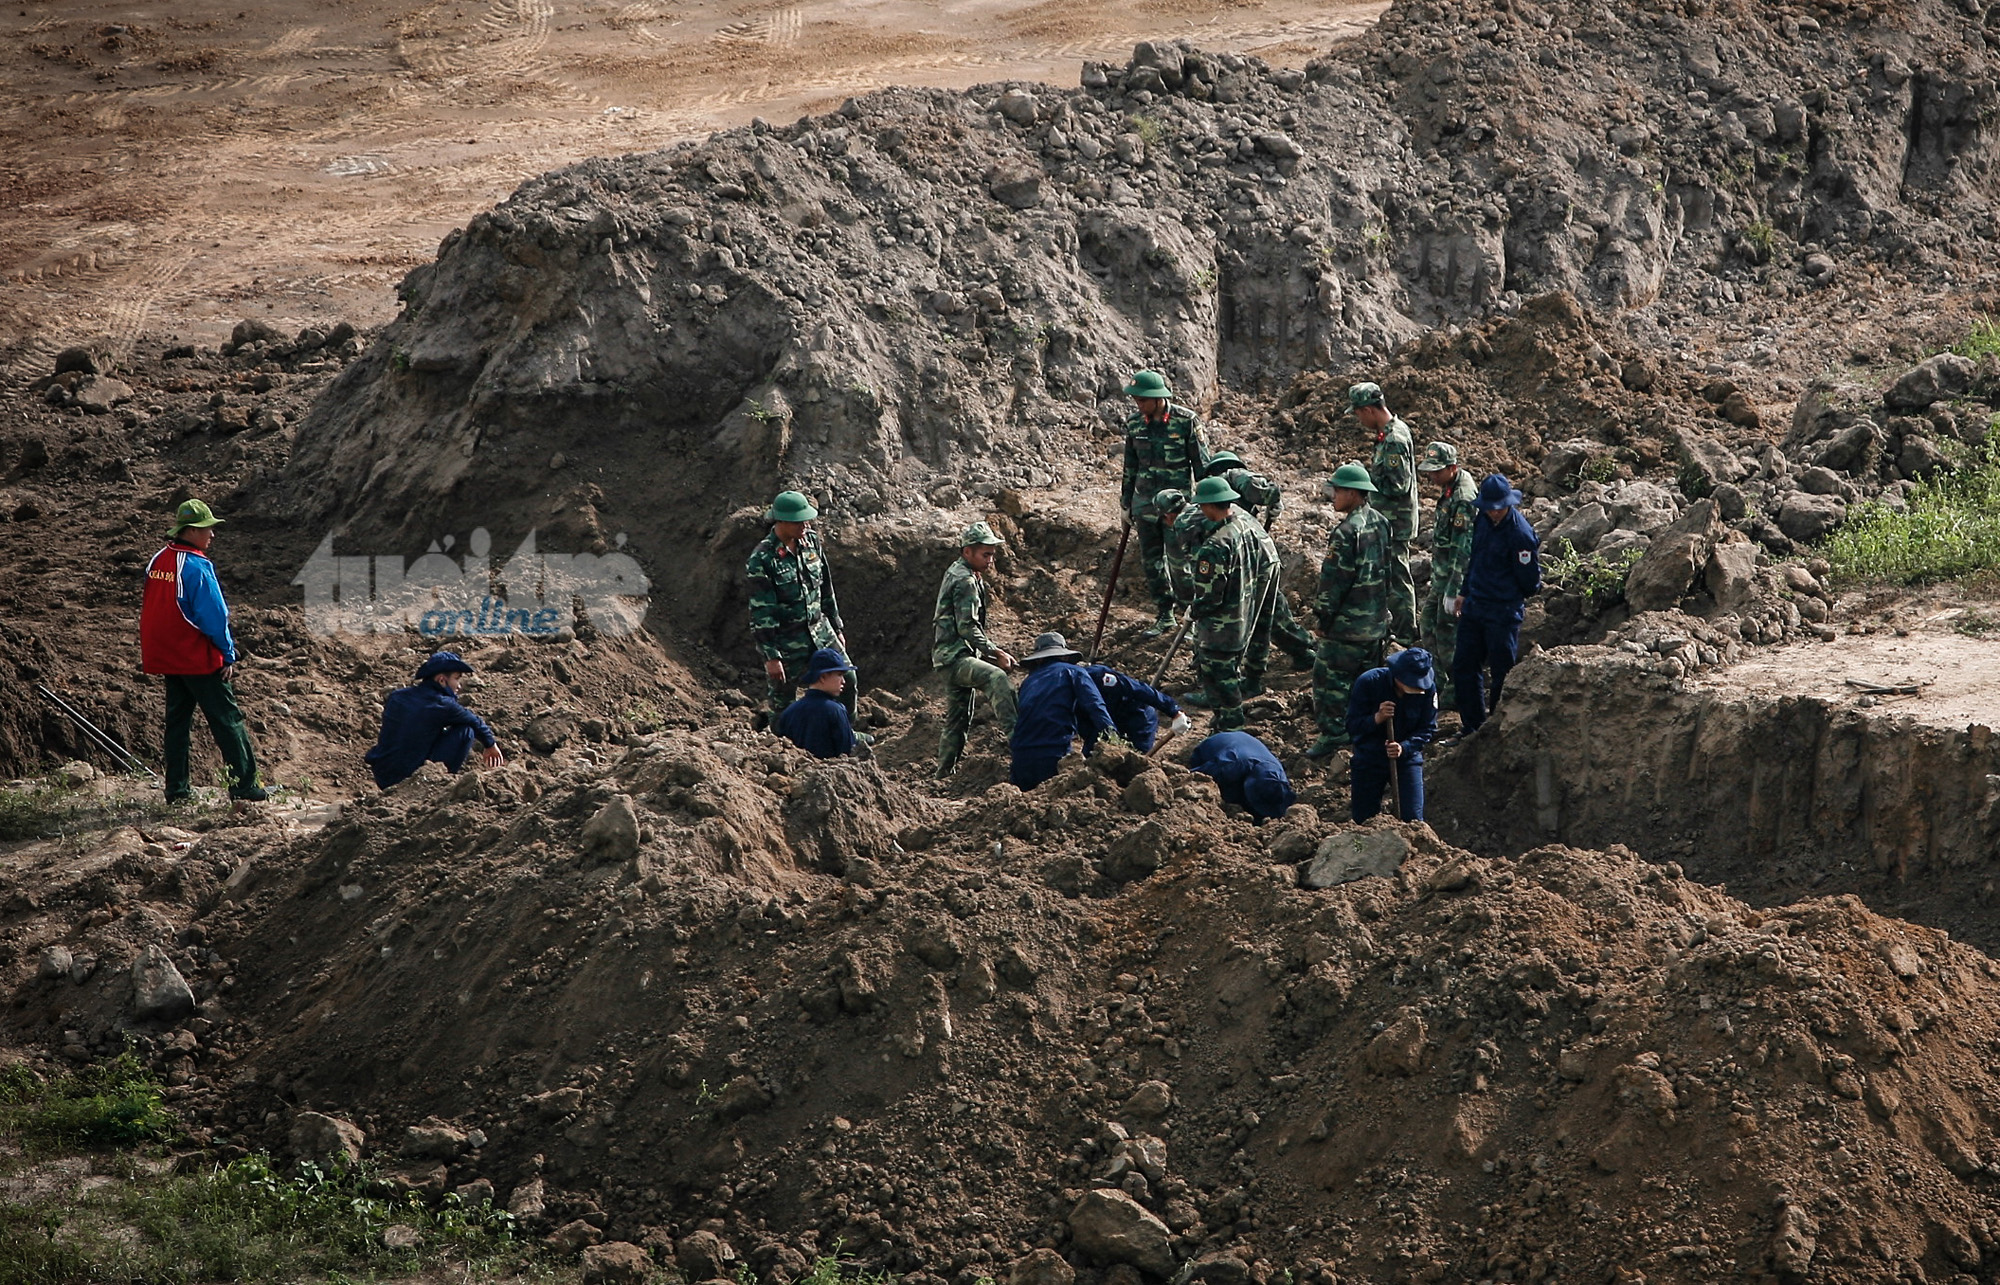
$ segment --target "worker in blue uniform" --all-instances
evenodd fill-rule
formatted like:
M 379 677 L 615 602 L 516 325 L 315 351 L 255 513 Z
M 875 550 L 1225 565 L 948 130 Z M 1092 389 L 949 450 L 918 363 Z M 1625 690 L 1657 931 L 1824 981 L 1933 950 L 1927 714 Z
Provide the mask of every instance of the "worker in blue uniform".
M 1172 729 L 1177 732 L 1187 730 L 1188 723 L 1175 698 L 1136 678 L 1100 663 L 1081 666 L 1097 685 L 1119 735 L 1141 753 L 1150 753 L 1154 747 L 1162 715 L 1176 719 Z
M 812 652 L 802 677 L 805 692 L 782 711 L 776 725 L 778 733 L 817 758 L 828 759 L 853 753 L 857 739 L 847 710 L 841 698 L 853 668 L 838 649 L 824 648 Z
M 1525 599 L 1541 589 L 1540 540 L 1519 509 L 1522 497 L 1504 475 L 1495 473 L 1481 481 L 1476 501 L 1484 520 L 1476 523 L 1465 578 L 1451 610 L 1459 622 L 1452 675 L 1455 700 L 1466 736 L 1476 732 L 1499 701 L 1505 677 L 1518 658 L 1519 633 L 1525 610 Z M 1483 681 L 1483 671 L 1491 669 L 1490 689 Z
M 458 692 L 464 677 L 474 672 L 472 667 L 452 651 L 439 651 L 427 659 L 416 672 L 414 685 L 394 690 L 387 696 L 378 742 L 363 756 L 379 788 L 387 789 L 414 774 L 426 761 L 438 761 L 454 774 L 462 769 L 475 743 L 483 747 L 479 761 L 488 768 L 501 766 L 505 760 L 488 725 L 459 701 Z
M 1114 730 L 1113 720 L 1097 684 L 1076 661 L 1082 658 L 1058 633 L 1046 633 L 1037 637 L 1033 650 L 1018 661 L 1028 672 L 1018 692 L 1016 722 L 1009 741 L 1011 752 L 1010 781 L 1022 790 L 1030 789 L 1055 775 L 1061 759 L 1070 754 L 1072 742 L 1081 735 L 1084 754 L 1089 755 L 1098 738 Z
M 1188 764 L 1192 771 L 1210 776 L 1218 782 L 1223 800 L 1246 808 L 1258 823 L 1283 816 L 1297 799 L 1282 765 L 1260 739 L 1244 731 L 1224 731 L 1210 735 L 1196 745 Z
M 1423 751 L 1435 736 L 1438 711 L 1432 656 L 1422 648 L 1408 648 L 1393 654 L 1385 665 L 1363 672 L 1351 690 L 1346 722 L 1353 749 L 1350 770 L 1351 817 L 1359 824 L 1381 811 L 1382 797 L 1394 769 L 1398 784 L 1402 821 L 1424 820 Z

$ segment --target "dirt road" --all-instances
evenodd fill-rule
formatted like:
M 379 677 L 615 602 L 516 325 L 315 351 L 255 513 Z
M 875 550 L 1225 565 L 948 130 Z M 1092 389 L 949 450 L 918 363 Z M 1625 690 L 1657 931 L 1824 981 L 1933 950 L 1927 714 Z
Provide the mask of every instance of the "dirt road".
M 1084 6 L 1053 0 L 808 0 L 445 0 L 429 3 L 180 0 L 168 6 L 117 0 L 24 0 L 1 11 L 4 156 L 0 156 L 0 363 L 36 375 L 60 346 L 99 335 L 126 352 L 143 330 L 214 342 L 241 316 L 257 315 L 289 328 L 338 316 L 369 325 L 394 314 L 393 281 L 433 253 L 440 237 L 532 175 L 586 156 L 644 150 L 760 115 L 783 120 L 892 83 L 956 86 L 1015 78 L 1074 83 L 1080 60 L 1124 55 L 1138 38 L 1181 37 L 1294 65 L 1373 21 L 1385 6 L 1284 0 L 1129 0 Z

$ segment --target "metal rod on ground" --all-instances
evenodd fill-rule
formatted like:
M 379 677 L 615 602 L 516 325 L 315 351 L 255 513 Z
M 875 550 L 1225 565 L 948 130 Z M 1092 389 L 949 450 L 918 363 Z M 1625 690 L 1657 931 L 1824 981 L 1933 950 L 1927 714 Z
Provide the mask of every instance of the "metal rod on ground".
M 1153 676 L 1151 686 L 1158 687 L 1192 624 L 1192 613 L 1189 618 L 1183 621 L 1172 637 L 1167 650 Z
M 45 685 L 37 683 L 35 687 L 36 692 L 66 715 L 95 745 L 109 753 L 129 771 L 134 770 L 142 771 L 155 780 L 160 780 L 158 774 L 94 725 L 60 696 Z
M 1123 525 L 1120 542 L 1109 573 L 1104 599 L 1087 659 L 1087 663 L 1095 663 L 1100 647 L 1116 585 L 1132 530 L 1132 523 L 1128 520 Z

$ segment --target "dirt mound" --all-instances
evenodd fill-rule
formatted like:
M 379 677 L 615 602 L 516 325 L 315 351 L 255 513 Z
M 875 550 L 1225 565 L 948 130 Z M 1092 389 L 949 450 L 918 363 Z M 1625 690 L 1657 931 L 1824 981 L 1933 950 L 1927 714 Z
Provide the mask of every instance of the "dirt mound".
M 177 1104 L 228 1142 L 285 1147 L 296 1111 L 353 1118 L 379 1155 L 424 1191 L 485 1177 L 539 1228 L 577 1219 L 690 1259 L 745 1262 L 763 1281 L 787 1281 L 830 1248 L 929 1282 L 995 1276 L 1041 1248 L 1091 1283 L 1163 1278 L 1187 1266 L 1206 1280 L 1602 1279 L 1617 1269 L 1668 1280 L 1727 1273 L 1828 1279 L 1970 1269 L 1992 1251 L 1987 1074 L 1961 1055 L 1993 1040 L 1994 967 L 1973 950 L 1834 898 L 1761 912 L 1629 855 L 1547 847 L 1510 861 L 1451 850 L 1422 827 L 1330 828 L 1305 809 L 1263 830 L 1218 806 L 1212 785 L 1176 766 L 1115 753 L 1025 797 L 1005 785 L 960 805 L 920 800 L 864 764 L 821 765 L 747 734 L 648 740 L 604 770 L 487 774 L 396 795 L 303 840 L 245 830 L 181 856 L 133 855 L 103 877 L 141 891 L 131 912 L 73 924 L 62 948 L 95 961 L 93 979 L 19 982 L 9 1024 L 52 1045 L 61 1026 L 78 1056 L 126 1026 L 179 1081 Z M 144 944 L 192 980 L 200 1015 L 171 1033 L 131 1017 L 127 968 Z M 1357 835 L 1385 848 L 1401 871 L 1321 890 L 1299 888 L 1292 863 Z M 635 818 L 630 850 L 601 843 L 606 809 Z
M 1000 489 L 1066 488 L 1097 480 L 1129 369 L 1161 364 L 1198 405 L 1223 391 L 1283 388 L 1300 368 L 1358 366 L 1440 322 L 1466 321 L 1557 289 L 1598 310 L 1644 308 L 1634 340 L 1605 346 L 1621 356 L 1730 299 L 1798 297 L 1888 264 L 1913 279 L 1977 258 L 1986 244 L 1929 206 L 1978 189 L 1994 144 L 1976 106 L 1986 58 L 1977 22 L 1934 2 L 1910 7 L 1891 34 L 1842 9 L 1814 18 L 1732 3 L 1696 15 L 1587 6 L 1400 5 L 1371 34 L 1296 73 L 1177 45 L 1144 45 L 1126 67 L 1086 67 L 1083 90 L 986 86 L 967 94 L 892 90 L 790 125 L 724 132 L 697 146 L 587 163 L 536 180 L 453 236 L 403 284 L 406 312 L 314 411 L 272 507 L 296 520 L 342 513 L 366 539 L 420 541 L 474 519 L 500 532 L 553 531 L 586 543 L 625 531 L 648 567 L 687 570 L 667 590 L 676 618 L 702 629 L 735 617 L 732 518 L 784 483 L 814 491 L 833 520 L 869 524 L 891 560 L 950 530 Z M 1614 395 L 1579 413 L 1651 450 Z

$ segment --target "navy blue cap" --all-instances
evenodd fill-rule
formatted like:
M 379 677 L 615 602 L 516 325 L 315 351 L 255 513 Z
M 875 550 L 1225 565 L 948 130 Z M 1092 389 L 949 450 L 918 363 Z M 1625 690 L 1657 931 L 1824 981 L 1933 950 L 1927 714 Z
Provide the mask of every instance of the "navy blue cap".
M 1246 780 L 1243 787 L 1247 811 L 1260 820 L 1282 818 L 1296 800 L 1295 792 L 1281 772 L 1267 774 L 1260 772 Z
M 1487 476 L 1479 485 L 1476 504 L 1482 511 L 1493 512 L 1520 505 L 1523 499 L 1522 493 L 1513 488 L 1508 478 L 1503 474 L 1496 473 Z
M 1412 647 L 1398 652 L 1388 659 L 1387 666 L 1393 680 L 1422 691 L 1434 690 L 1434 659 L 1426 649 Z
M 823 648 L 814 652 L 809 660 L 802 682 L 809 685 L 832 671 L 853 672 L 853 667 L 836 648 Z
M 421 682 L 440 674 L 451 673 L 471 674 L 474 668 L 454 653 L 449 651 L 439 651 L 430 656 L 420 667 L 416 674 L 416 681 Z

